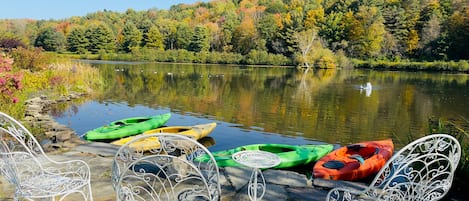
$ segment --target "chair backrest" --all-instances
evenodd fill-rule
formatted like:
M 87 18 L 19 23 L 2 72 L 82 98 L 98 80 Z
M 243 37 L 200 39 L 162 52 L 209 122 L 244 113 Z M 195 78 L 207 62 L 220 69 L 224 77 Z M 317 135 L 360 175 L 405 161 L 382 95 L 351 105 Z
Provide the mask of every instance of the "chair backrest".
M 23 125 L 13 118 L 8 115 L 4 113 L 0 112 L 0 140 L 2 143 L 2 147 L 0 147 L 0 152 L 15 152 L 19 151 L 28 153 L 35 157 L 42 156 L 47 157 L 42 148 L 40 144 L 36 139 Z
M 461 148 L 459 142 L 452 136 L 445 134 L 432 134 L 416 140 L 407 145 L 396 153 L 385 165 L 380 171 L 370 185 L 373 186 L 366 194 L 371 197 L 377 198 L 377 200 L 438 200 L 444 197 L 449 190 L 452 184 L 455 170 L 456 170 L 461 156 Z
M 0 170 L 7 180 L 18 187 L 23 180 L 27 180 L 29 176 L 33 175 L 41 171 L 42 167 L 40 162 L 38 160 L 39 158 L 48 159 L 41 146 L 34 136 L 20 123 L 16 120 L 8 115 L 1 112 L 0 113 Z
M 93 200 L 90 179 L 90 169 L 87 163 L 81 160 L 72 160 L 56 162 L 48 157 L 35 137 L 20 123 L 11 117 L 5 114 L 0 112 L 0 172 L 6 179 L 16 187 L 14 200 L 27 199 L 27 200 L 42 199 L 62 200 L 66 197 L 71 196 L 82 196 L 84 200 Z
M 112 183 L 117 195 L 117 200 L 219 200 L 221 191 L 218 167 L 213 156 L 202 144 L 191 138 L 175 134 L 146 134 L 136 138 L 123 145 L 117 152 L 113 161 L 112 172 Z M 148 143 L 144 145 L 146 147 L 141 149 L 131 144 L 138 144 L 147 138 L 151 138 L 155 139 L 155 147 L 148 151 Z M 211 160 L 207 162 L 199 162 L 193 159 L 206 154 L 210 156 Z

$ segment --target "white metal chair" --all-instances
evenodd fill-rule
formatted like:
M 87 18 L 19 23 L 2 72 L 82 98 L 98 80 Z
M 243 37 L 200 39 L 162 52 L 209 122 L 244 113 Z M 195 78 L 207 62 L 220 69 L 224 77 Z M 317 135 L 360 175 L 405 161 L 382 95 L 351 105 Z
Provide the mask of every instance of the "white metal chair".
M 219 179 L 219 173 L 217 164 L 213 156 L 202 144 L 191 138 L 179 134 L 155 134 L 143 135 L 123 145 L 117 152 L 113 161 L 112 172 L 112 183 L 116 193 L 116 200 L 140 200 L 144 201 L 157 200 L 220 200 L 221 190 Z M 207 162 L 200 162 L 194 159 L 205 154 L 209 155 L 211 160 Z M 154 147 L 148 151 L 143 151 L 148 149 L 149 144 L 140 143 L 146 139 L 153 139 Z M 146 147 L 139 150 L 137 145 Z
M 459 142 L 452 136 L 445 134 L 432 134 L 416 140 L 407 145 L 396 153 L 385 165 L 376 176 L 368 188 L 361 191 L 354 191 L 349 189 L 337 188 L 330 190 L 327 196 L 327 200 L 404 200 L 408 201 L 439 200 L 443 198 L 447 193 L 452 185 L 454 174 L 461 156 L 461 148 Z
M 0 113 L 0 172 L 9 182 L 15 186 L 15 192 L 14 199 L 18 200 L 22 198 L 29 200 L 39 199 L 44 200 L 48 199 L 53 200 L 57 199 L 62 200 L 70 196 L 75 200 L 77 195 L 85 200 L 93 200 L 90 181 L 90 168 L 84 161 L 78 160 L 74 160 L 59 162 L 50 159 L 44 152 L 41 146 L 32 134 L 20 123 L 13 118 L 1 112 Z

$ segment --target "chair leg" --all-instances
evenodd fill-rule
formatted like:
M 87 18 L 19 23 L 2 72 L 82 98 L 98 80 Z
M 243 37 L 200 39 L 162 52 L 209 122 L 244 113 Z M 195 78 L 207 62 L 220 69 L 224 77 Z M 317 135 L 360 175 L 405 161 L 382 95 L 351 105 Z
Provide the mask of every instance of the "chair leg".
M 87 196 L 86 200 L 93 201 L 93 198 L 91 185 L 90 182 L 87 186 L 88 191 L 88 195 L 87 193 L 88 197 Z

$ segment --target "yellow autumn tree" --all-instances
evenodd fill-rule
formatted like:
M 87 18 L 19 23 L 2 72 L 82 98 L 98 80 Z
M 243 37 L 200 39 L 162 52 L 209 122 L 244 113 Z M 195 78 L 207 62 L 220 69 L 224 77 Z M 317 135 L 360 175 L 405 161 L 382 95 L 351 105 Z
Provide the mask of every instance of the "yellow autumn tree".
M 413 54 L 416 49 L 418 48 L 419 38 L 418 32 L 415 30 L 410 30 L 408 34 L 407 41 L 406 40 L 407 50 L 406 48 L 407 53 L 412 54 Z

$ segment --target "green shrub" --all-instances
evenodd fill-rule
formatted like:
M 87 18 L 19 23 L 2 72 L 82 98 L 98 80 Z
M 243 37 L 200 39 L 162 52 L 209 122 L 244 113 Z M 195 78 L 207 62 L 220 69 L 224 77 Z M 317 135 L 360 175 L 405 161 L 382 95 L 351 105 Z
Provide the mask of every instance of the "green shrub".
M 74 56 L 72 55 L 67 57 L 71 58 L 92 59 L 122 61 L 150 61 L 163 62 L 186 63 L 200 63 L 223 64 L 240 64 L 263 65 L 274 65 L 278 66 L 287 65 L 292 65 L 292 60 L 280 54 L 271 54 L 265 51 L 252 50 L 248 55 L 244 56 L 238 53 L 218 52 L 210 52 L 204 51 L 198 52 L 194 52 L 183 49 L 173 50 L 161 50 L 149 48 L 138 48 L 140 49 L 135 49 L 130 53 L 123 53 L 119 54 L 113 53 L 108 53 L 103 50 L 96 54 L 87 54 Z
M 32 71 L 37 71 L 42 70 L 47 68 L 47 65 L 52 61 L 43 53 L 42 49 L 38 48 L 28 49 L 20 47 L 18 48 L 12 49 L 11 54 L 15 62 L 14 63 L 14 67 L 22 69 L 26 69 Z
M 195 53 L 195 55 L 194 62 L 197 63 L 208 63 L 210 52 L 206 51 L 203 51 Z
M 216 63 L 221 64 L 240 64 L 242 62 L 243 58 L 244 57 L 240 54 L 234 53 L 221 52 L 220 55 L 221 59 Z
M 243 63 L 253 65 L 273 65 L 278 66 L 287 65 L 291 65 L 291 63 L 290 59 L 289 59 L 283 55 L 279 54 L 271 54 L 266 51 L 261 50 L 251 50 L 245 57 L 243 61 Z
M 425 62 L 421 62 L 405 60 L 395 61 L 396 60 L 391 61 L 385 60 L 377 60 L 379 61 L 374 60 L 360 61 L 354 60 L 355 67 L 360 68 L 382 69 L 397 70 L 408 70 L 431 71 L 439 71 L 462 72 L 469 72 L 469 63 L 465 60 L 461 60 L 457 62 L 453 61 L 443 61 Z
M 181 63 L 192 63 L 195 59 L 194 52 L 189 51 L 184 49 L 178 49 L 180 50 L 176 50 L 177 55 L 176 62 Z M 199 62 L 201 63 L 205 63 L 206 57 L 207 57 L 204 52 L 199 52 L 199 56 L 204 57 L 202 58 L 198 58 L 202 61 L 203 60 L 204 62 Z

